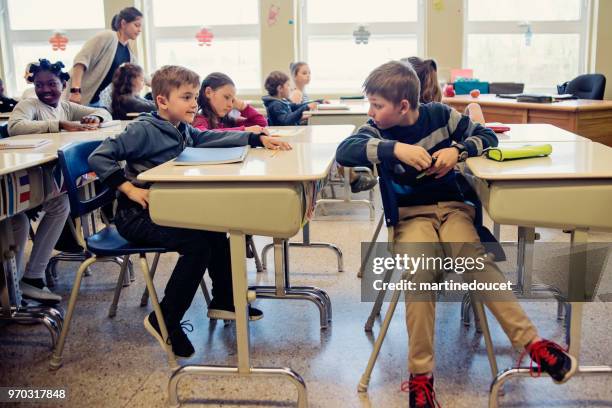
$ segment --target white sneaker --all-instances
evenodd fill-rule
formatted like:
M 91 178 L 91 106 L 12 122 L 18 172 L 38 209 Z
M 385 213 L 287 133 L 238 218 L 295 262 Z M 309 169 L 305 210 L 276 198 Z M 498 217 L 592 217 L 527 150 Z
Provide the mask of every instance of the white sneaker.
M 61 302 L 62 297 L 50 291 L 46 286 L 41 289 L 22 281 L 20 283 L 20 287 L 23 297 L 27 299 L 31 299 L 43 303 L 53 303 L 53 304 Z

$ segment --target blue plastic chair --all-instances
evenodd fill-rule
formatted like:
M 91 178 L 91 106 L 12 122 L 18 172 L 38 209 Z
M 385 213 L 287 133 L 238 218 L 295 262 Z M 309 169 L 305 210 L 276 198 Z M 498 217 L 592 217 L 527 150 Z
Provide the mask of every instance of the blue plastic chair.
M 377 165 L 379 185 L 383 207 L 385 222 L 388 228 L 388 237 L 394 237 L 393 229 L 399 222 L 398 202 L 390 170 L 383 165 Z M 476 208 L 476 214 L 474 224 L 487 252 L 492 252 L 497 260 L 506 259 L 502 248 L 488 229 L 482 225 L 482 206 L 476 194 L 463 177 L 459 175 L 458 182 L 466 200 Z M 462 302 L 462 318 L 469 326 L 469 308 L 473 308 L 476 319 L 477 330 L 483 333 L 492 375 L 494 379 L 498 372 L 498 368 L 493 349 L 492 341 L 483 304 L 470 298 L 468 293 Z M 360 380 L 358 388 L 361 393 L 367 391 L 371 375 L 383 342 L 400 297 L 401 292 L 395 290 L 389 303 L 389 307 L 381 325 L 379 334 L 375 341 L 373 350 L 371 354 L 366 368 Z M 380 291 L 365 325 L 365 332 L 371 332 L 375 319 L 380 313 L 385 296 L 385 291 Z M 392 269 L 386 271 L 383 281 L 387 283 L 391 280 L 394 270 Z M 369 249 L 364 262 L 367 262 L 372 250 Z M 371 241 L 376 242 L 377 235 Z
M 77 271 L 74 284 L 71 292 L 64 324 L 50 363 L 51 369 L 58 369 L 62 364 L 62 355 L 84 273 L 89 266 L 98 261 L 118 257 L 124 257 L 120 274 L 115 292 L 113 303 L 115 310 L 126 271 L 129 255 L 139 255 L 141 267 L 152 304 L 164 339 L 168 339 L 168 333 L 152 280 L 159 255 L 169 250 L 162 247 L 145 247 L 133 244 L 123 238 L 117 231 L 115 226 L 107 225 L 106 227 L 90 236 L 85 238 L 85 247 L 88 258 L 84 260 Z M 88 156 L 100 145 L 100 141 L 75 142 L 58 151 L 58 159 L 67 189 L 70 205 L 71 216 L 77 219 L 88 214 L 113 201 L 115 195 L 113 190 L 105 188 L 86 199 L 81 198 L 77 184 L 78 178 L 92 171 L 88 163 Z M 176 367 L 176 360 L 168 343 L 166 349 L 171 367 Z M 153 263 L 153 269 L 149 269 L 146 257 L 146 253 L 155 253 L 156 257 Z

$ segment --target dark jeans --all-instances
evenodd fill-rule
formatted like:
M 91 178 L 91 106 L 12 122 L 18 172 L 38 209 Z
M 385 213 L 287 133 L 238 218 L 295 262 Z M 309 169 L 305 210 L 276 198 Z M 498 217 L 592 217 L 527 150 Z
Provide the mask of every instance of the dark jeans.
M 133 207 L 124 208 L 120 205 L 115 216 L 115 223 L 120 234 L 131 242 L 148 246 L 155 246 L 164 247 L 179 253 L 179 259 L 166 286 L 163 299 L 160 304 L 168 327 L 177 326 L 189 307 L 207 267 L 213 284 L 212 291 L 215 308 L 225 308 L 233 306 L 231 264 L 229 242 L 225 233 L 179 228 L 167 227 L 156 225 L 151 219 L 148 211 L 138 207 Z

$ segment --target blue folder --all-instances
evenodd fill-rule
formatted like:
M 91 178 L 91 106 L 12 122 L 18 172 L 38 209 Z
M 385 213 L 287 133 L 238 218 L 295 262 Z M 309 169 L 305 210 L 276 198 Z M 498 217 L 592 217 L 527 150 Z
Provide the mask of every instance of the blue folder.
M 188 147 L 175 159 L 174 164 L 177 165 L 197 165 L 222 164 L 242 162 L 245 158 L 248 152 L 250 146 L 248 145 L 243 146 L 226 148 L 198 148 Z

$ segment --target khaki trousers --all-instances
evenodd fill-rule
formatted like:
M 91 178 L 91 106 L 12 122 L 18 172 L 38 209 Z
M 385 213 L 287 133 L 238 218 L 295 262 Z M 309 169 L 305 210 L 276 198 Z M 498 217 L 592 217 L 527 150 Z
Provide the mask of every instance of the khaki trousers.
M 407 254 L 411 256 L 435 256 L 485 258 L 484 269 L 463 272 L 462 277 L 465 282 L 477 281 L 488 282 L 506 282 L 501 272 L 489 255 L 485 256 L 485 252 L 473 223 L 475 212 L 473 207 L 461 202 L 441 202 L 434 205 L 403 207 L 399 209 L 400 221 L 394 229 L 394 249 L 397 254 L 405 253 L 400 243 L 439 243 L 439 245 L 408 245 L 411 251 L 417 250 L 418 254 Z M 406 321 L 409 339 L 409 359 L 408 368 L 411 373 L 418 374 L 432 372 L 434 368 L 434 338 L 436 293 L 434 291 L 422 292 L 408 290 L 405 294 L 406 308 Z M 537 335 L 537 331 L 517 301 L 513 293 L 509 291 L 495 298 L 503 298 L 503 301 L 492 301 L 484 299 L 484 303 L 496 318 L 515 348 L 522 348 L 533 340 Z M 421 269 L 411 276 L 413 282 L 435 282 L 439 276 L 438 271 Z

